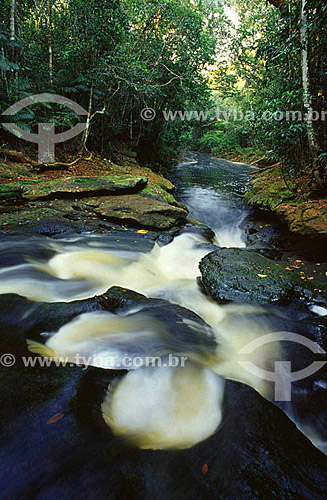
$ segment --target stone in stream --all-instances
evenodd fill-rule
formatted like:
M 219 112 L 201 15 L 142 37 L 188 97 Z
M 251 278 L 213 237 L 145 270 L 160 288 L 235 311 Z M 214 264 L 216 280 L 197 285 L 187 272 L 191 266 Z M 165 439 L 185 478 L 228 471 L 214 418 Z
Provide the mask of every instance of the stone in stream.
M 153 319 L 160 323 L 171 334 L 174 352 L 184 352 L 186 345 L 189 353 L 201 354 L 216 353 L 217 343 L 210 326 L 195 313 L 185 308 L 162 299 L 149 299 L 143 295 L 133 291 L 116 286 L 111 288 L 104 294 L 87 299 L 68 302 L 45 303 L 32 301 L 14 294 L 2 295 L 0 303 L 0 315 L 2 319 L 2 327 L 1 340 L 2 346 L 6 345 L 11 353 L 26 352 L 26 339 L 31 339 L 44 344 L 48 338 L 40 336 L 43 332 L 56 332 L 63 326 L 83 314 L 107 311 L 111 313 L 124 313 L 128 310 L 137 308 L 136 312 L 131 312 L 129 317 L 137 317 L 139 311 L 145 316 Z
M 201 284 L 207 293 L 219 302 L 227 302 L 231 301 L 253 303 L 288 302 L 295 297 L 302 297 L 312 302 L 322 304 L 327 303 L 327 279 L 324 266 L 316 266 L 297 259 L 285 261 L 272 260 L 256 252 L 235 248 L 221 248 L 210 253 L 201 260 L 199 267 L 202 275 Z
M 121 223 L 131 223 L 150 228 L 161 229 L 167 229 L 180 224 L 184 221 L 188 213 L 186 208 L 177 207 L 156 199 L 143 196 L 139 194 L 133 194 L 129 195 L 104 197 L 98 200 L 99 205 L 92 210 L 97 214 L 107 219 L 117 221 Z

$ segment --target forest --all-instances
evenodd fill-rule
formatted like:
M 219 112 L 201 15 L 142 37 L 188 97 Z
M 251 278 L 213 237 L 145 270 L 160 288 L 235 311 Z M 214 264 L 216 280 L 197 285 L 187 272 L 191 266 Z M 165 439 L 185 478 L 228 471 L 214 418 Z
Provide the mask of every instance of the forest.
M 319 0 L 258 2 L 242 1 L 224 2 L 215 0 L 109 1 L 86 0 L 21 2 L 3 0 L 0 27 L 1 47 L 1 111 L 26 95 L 50 92 L 70 97 L 90 111 L 90 124 L 83 146 L 107 156 L 113 155 L 118 144 L 126 144 L 145 165 L 168 165 L 180 150 L 197 149 L 217 155 L 262 153 L 274 162 L 283 160 L 287 176 L 305 178 L 309 190 L 326 190 L 327 111 L 326 106 L 327 71 L 326 36 L 327 6 Z M 41 109 L 28 108 L 17 114 L 14 119 L 24 128 L 31 129 L 51 111 L 51 120 L 59 127 L 69 127 L 77 117 L 68 109 L 50 109 L 46 103 Z M 201 112 L 187 119 L 165 120 L 164 110 L 181 110 Z M 143 108 L 153 108 L 157 114 L 155 120 L 143 121 L 140 114 Z M 4 134 L 3 143 L 13 138 Z

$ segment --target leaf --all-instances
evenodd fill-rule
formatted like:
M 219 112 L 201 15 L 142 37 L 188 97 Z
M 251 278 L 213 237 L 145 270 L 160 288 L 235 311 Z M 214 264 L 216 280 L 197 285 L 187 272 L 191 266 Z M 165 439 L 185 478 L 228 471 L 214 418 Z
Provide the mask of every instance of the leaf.
M 65 416 L 65 413 L 60 413 L 56 414 L 49 419 L 46 423 L 47 424 L 53 424 L 60 420 L 61 419 Z
M 207 474 L 208 470 L 208 464 L 204 464 L 202 467 L 202 472 L 204 475 Z
M 136 232 L 136 233 L 143 234 L 149 233 L 147 232 L 149 231 L 142 229 L 137 231 Z
M 263 278 L 267 277 L 267 275 L 265 274 L 257 274 L 258 277 Z

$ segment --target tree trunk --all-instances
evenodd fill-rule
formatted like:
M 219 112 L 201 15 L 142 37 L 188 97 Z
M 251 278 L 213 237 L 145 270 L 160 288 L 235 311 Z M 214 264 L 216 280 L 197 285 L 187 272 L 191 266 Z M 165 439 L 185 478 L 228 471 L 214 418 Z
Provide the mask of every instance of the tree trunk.
M 304 106 L 306 113 L 306 125 L 309 145 L 311 154 L 314 161 L 316 161 L 317 151 L 316 139 L 313 124 L 313 112 L 312 101 L 310 91 L 309 64 L 309 56 L 308 58 L 309 48 L 308 23 L 307 0 L 301 0 L 301 23 L 300 34 L 302 50 L 302 78 L 303 96 Z
M 47 0 L 47 20 L 48 40 L 48 66 L 49 74 L 50 86 L 54 85 L 53 84 L 53 61 L 52 40 L 51 19 L 51 0 Z
M 15 4 L 15 0 L 10 0 L 10 40 L 13 41 L 14 41 L 16 37 L 15 28 L 15 12 L 16 8 Z

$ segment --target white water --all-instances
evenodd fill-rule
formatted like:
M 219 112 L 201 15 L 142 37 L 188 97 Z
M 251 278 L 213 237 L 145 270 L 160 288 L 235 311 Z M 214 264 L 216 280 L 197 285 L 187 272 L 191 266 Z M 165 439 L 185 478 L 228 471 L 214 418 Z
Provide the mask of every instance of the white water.
M 212 434 L 220 424 L 224 391 L 223 377 L 241 381 L 253 387 L 265 397 L 273 396 L 273 387 L 267 382 L 251 374 L 240 365 L 239 351 L 252 340 L 273 331 L 271 324 L 264 320 L 265 310 L 258 306 L 232 304 L 218 305 L 203 294 L 197 284 L 196 279 L 200 274 L 197 264 L 209 250 L 201 236 L 185 232 L 166 246 L 155 245 L 152 251 L 146 254 L 133 251 L 107 250 L 104 238 L 95 234 L 47 243 L 55 254 L 51 259 L 27 258 L 27 263 L 2 269 L 0 273 L 0 293 L 16 293 L 36 301 L 67 302 L 103 293 L 112 286 L 116 285 L 143 293 L 148 297 L 163 298 L 194 311 L 210 325 L 219 344 L 214 356 L 208 357 L 189 351 L 186 340 L 183 352 L 190 359 L 185 368 L 159 367 L 133 370 L 109 387 L 102 408 L 103 417 L 115 433 L 123 436 L 143 448 L 183 448 L 191 446 Z M 56 332 L 45 332 L 47 349 L 56 357 L 65 356 L 74 362 L 74 355 L 89 357 L 89 364 L 105 368 L 117 368 L 112 358 L 120 362 L 125 355 L 136 356 L 175 353 L 174 332 L 169 330 L 160 322 L 140 311 L 135 315 L 119 316 L 104 312 L 82 314 Z M 215 230 L 216 245 L 230 247 L 245 247 L 245 237 L 242 225 L 247 212 L 229 203 L 230 191 L 224 197 L 219 190 L 192 185 L 184 190 L 185 201 L 195 216 Z M 275 342 L 246 358 L 269 372 L 281 349 Z M 47 355 L 39 346 L 34 346 L 35 351 Z M 259 312 L 262 320 L 255 319 Z M 325 312 L 316 310 L 317 315 Z M 208 170 L 209 178 L 213 170 Z
M 149 297 L 160 297 L 182 305 L 197 313 L 212 327 L 219 345 L 215 357 L 210 359 L 192 357 L 186 341 L 184 353 L 189 359 L 187 370 L 161 367 L 140 369 L 134 374 L 123 377 L 113 392 L 110 387 L 104 408 L 104 417 L 116 433 L 131 438 L 142 447 L 160 448 L 189 446 L 210 435 L 220 423 L 223 392 L 222 379 L 214 373 L 247 383 L 268 397 L 271 389 L 266 382 L 248 373 L 238 362 L 238 351 L 251 340 L 271 330 L 269 326 L 253 323 L 252 316 L 261 308 L 247 305 L 218 305 L 202 294 L 196 282 L 199 275 L 198 263 L 209 250 L 200 246 L 206 241 L 197 234 L 184 233 L 165 246 L 155 245 L 152 251 L 146 254 L 110 252 L 74 242 L 72 251 L 65 245 L 56 244 L 57 254 L 47 262 L 34 262 L 29 265 L 29 278 L 24 280 L 23 267 L 18 266 L 2 271 L 0 278 L 0 293 L 14 292 L 35 300 L 52 301 L 67 300 L 62 283 L 69 285 L 69 301 L 102 293 L 112 286 L 117 285 L 143 293 Z M 76 355 L 88 358 L 88 364 L 105 368 L 115 368 L 112 358 L 121 360 L 123 356 L 166 354 L 174 351 L 173 332 L 168 333 L 160 322 L 141 314 L 122 317 L 105 312 L 83 314 L 64 326 L 57 332 L 43 332 L 47 337 L 46 346 L 52 350 L 49 356 L 66 357 L 73 362 Z M 261 366 L 268 367 L 270 351 L 261 352 L 260 359 Z M 230 243 L 239 244 L 239 236 L 232 231 L 228 236 Z M 236 314 L 240 317 L 238 322 L 233 321 Z M 13 281 L 12 276 L 21 277 Z

